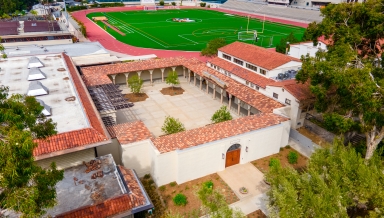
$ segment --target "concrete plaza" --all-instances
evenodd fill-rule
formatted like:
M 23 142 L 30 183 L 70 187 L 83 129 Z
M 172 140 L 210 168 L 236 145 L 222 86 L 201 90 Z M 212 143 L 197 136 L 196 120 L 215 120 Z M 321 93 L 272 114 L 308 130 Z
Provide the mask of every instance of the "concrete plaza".
M 180 79 L 180 86 L 186 91 L 181 95 L 172 96 L 164 95 L 159 91 L 163 88 L 169 87 L 169 85 L 162 83 L 156 83 L 152 86 L 146 85 L 143 89 L 145 93 L 150 97 L 145 100 L 147 101 L 136 102 L 134 107 L 130 110 L 136 115 L 137 119 L 142 120 L 154 136 L 159 136 L 164 134 L 160 131 L 166 116 L 171 116 L 179 119 L 184 125 L 187 130 L 197 128 L 211 123 L 211 118 L 215 111 L 217 111 L 223 104 L 220 103 L 220 99 L 213 100 L 212 95 L 200 90 L 192 85 L 188 84 L 185 80 Z M 119 87 L 123 89 L 123 93 L 129 93 L 129 89 L 125 87 Z M 231 111 L 232 116 L 234 119 L 240 117 Z

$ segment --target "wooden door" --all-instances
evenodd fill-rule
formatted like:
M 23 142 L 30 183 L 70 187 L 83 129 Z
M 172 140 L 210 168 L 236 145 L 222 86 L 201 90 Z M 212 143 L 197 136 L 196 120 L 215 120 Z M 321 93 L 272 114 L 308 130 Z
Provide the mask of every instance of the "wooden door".
M 237 150 L 230 151 L 226 153 L 226 163 L 225 167 L 228 167 L 239 163 L 240 161 L 240 149 L 235 149 Z

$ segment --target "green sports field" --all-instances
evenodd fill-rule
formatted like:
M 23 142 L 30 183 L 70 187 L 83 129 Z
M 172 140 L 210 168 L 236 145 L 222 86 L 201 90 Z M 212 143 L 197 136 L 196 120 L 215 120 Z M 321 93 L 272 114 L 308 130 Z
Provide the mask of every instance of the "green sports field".
M 225 38 L 228 43 L 236 41 L 239 41 L 239 32 L 245 38 L 244 42 L 250 43 L 265 47 L 273 47 L 284 37 L 292 32 L 298 39 L 302 38 L 305 28 L 265 21 L 263 30 L 263 21 L 258 19 L 249 19 L 248 30 L 253 32 L 246 32 L 247 28 L 248 18 L 216 11 L 193 9 L 186 9 L 180 10 L 174 9 L 172 10 L 144 11 L 100 12 L 91 13 L 87 15 L 88 18 L 104 16 L 108 18 L 108 23 L 119 29 L 125 36 L 108 27 L 102 21 L 96 21 L 99 26 L 120 41 L 127 44 L 139 47 L 170 50 L 195 51 L 199 51 L 205 47 L 208 41 L 217 38 Z M 195 22 L 175 22 L 174 18 L 193 20 Z M 257 31 L 257 40 L 253 40 L 255 31 Z

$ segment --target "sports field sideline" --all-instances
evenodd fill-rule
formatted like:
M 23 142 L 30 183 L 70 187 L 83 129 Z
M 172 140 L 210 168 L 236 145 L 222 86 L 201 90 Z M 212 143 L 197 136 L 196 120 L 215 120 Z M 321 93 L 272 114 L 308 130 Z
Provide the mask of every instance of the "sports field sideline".
M 194 51 L 199 51 L 205 47 L 208 41 L 217 38 L 225 38 L 228 43 L 238 40 L 238 33 L 247 31 L 248 18 L 216 11 L 203 10 L 199 9 L 174 9 L 170 10 L 146 11 L 102 12 L 88 13 L 87 18 L 100 17 L 104 16 L 108 18 L 108 23 L 119 29 L 125 36 L 108 27 L 102 21 L 97 21 L 98 25 L 118 40 L 124 43 L 138 47 L 160 49 L 171 50 Z M 279 42 L 281 38 L 292 32 L 297 38 L 302 39 L 305 28 L 265 21 L 263 30 L 263 21 L 258 19 L 250 19 L 248 27 L 250 31 L 257 31 L 257 42 L 254 40 L 249 40 L 243 41 L 265 47 L 274 47 Z M 174 18 L 184 19 L 188 18 L 191 22 L 175 22 Z

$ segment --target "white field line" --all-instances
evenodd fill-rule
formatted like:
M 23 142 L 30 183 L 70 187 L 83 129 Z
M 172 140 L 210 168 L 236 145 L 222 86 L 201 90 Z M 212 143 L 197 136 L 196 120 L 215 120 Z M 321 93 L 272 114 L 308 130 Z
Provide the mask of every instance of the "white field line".
M 169 46 L 166 46 L 155 40 L 150 37 L 147 36 L 138 31 L 134 31 L 137 33 L 154 42 L 166 48 Z M 119 21 L 118 22 L 120 23 L 124 26 L 130 28 L 130 29 L 132 28 L 125 25 L 125 24 Z M 112 16 L 112 15 L 108 15 L 114 19 L 117 19 Z M 108 18 L 110 19 L 109 16 Z
M 195 44 L 199 44 L 199 43 L 194 41 L 182 36 L 183 35 L 177 35 L 180 37 L 189 41 L 193 42 Z

